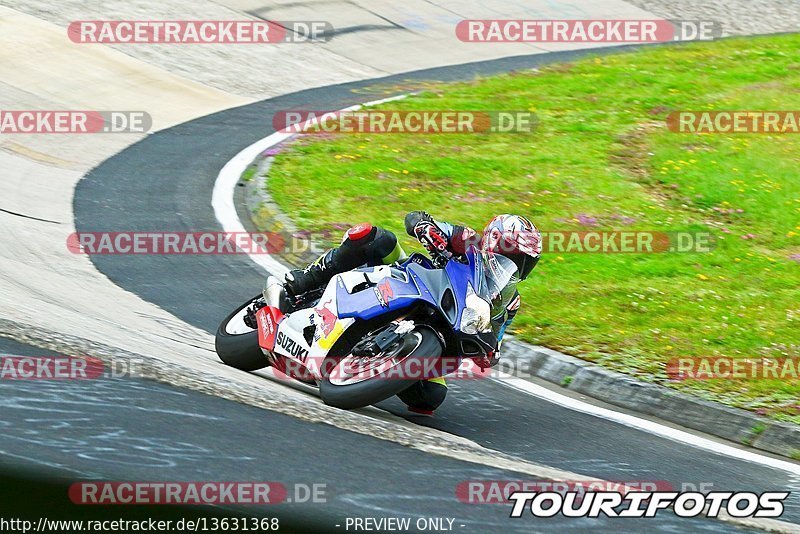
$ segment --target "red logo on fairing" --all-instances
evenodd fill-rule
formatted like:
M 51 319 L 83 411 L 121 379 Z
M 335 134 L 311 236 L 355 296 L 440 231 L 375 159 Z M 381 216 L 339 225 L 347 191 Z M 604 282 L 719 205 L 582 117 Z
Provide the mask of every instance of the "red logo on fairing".
M 332 332 L 338 317 L 326 307 L 333 301 L 330 298 L 327 302 L 323 303 L 321 307 L 315 308 L 315 312 L 320 315 L 322 322 L 320 326 L 323 334 L 326 338 Z
M 393 290 L 389 282 L 389 279 L 387 278 L 376 286 L 376 293 L 381 303 L 384 307 L 388 307 L 389 300 L 393 298 L 394 296 Z
M 260 309 L 256 312 L 257 322 L 259 329 L 259 346 L 269 351 L 273 350 L 275 346 L 275 336 L 277 329 L 277 325 L 283 317 L 283 314 L 276 308 L 269 306 Z

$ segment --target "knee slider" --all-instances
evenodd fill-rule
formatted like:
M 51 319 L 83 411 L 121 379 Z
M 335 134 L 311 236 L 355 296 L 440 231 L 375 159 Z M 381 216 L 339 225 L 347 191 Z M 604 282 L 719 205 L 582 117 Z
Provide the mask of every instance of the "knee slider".
M 347 231 L 344 238 L 353 241 L 359 241 L 363 239 L 369 235 L 372 231 L 374 227 L 368 223 L 361 223 L 352 227 Z

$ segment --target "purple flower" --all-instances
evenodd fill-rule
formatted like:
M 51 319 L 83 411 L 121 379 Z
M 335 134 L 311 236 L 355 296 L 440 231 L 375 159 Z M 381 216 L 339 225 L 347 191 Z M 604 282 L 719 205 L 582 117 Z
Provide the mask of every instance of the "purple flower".
M 596 217 L 591 216 L 584 214 L 579 214 L 575 216 L 575 217 L 580 225 L 585 226 L 599 226 L 598 222 Z
M 624 225 L 630 225 L 636 223 L 637 219 L 629 216 L 618 214 L 614 214 L 610 216 L 610 218 L 618 221 Z

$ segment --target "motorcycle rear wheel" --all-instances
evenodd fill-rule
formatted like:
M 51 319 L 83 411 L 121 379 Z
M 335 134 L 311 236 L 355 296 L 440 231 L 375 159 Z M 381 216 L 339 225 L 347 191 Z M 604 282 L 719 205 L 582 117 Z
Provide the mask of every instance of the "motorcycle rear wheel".
M 268 366 L 269 362 L 259 346 L 257 330 L 251 328 L 244 324 L 243 318 L 247 308 L 256 300 L 262 296 L 258 295 L 235 309 L 219 326 L 215 338 L 215 347 L 218 357 L 225 364 L 244 371 L 254 371 Z

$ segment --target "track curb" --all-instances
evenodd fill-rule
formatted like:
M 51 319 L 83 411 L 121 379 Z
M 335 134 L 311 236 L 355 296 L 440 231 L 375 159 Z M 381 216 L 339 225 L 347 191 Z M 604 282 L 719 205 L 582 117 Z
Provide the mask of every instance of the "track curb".
M 685 394 L 657 384 L 644 382 L 575 357 L 545 347 L 537 346 L 510 339 L 503 347 L 503 359 L 507 358 L 519 366 L 522 361 L 526 374 L 558 385 L 564 388 L 616 406 L 654 417 L 746 446 L 794 459 L 800 454 L 800 427 L 766 418 L 745 410 L 723 405 L 716 402 Z

